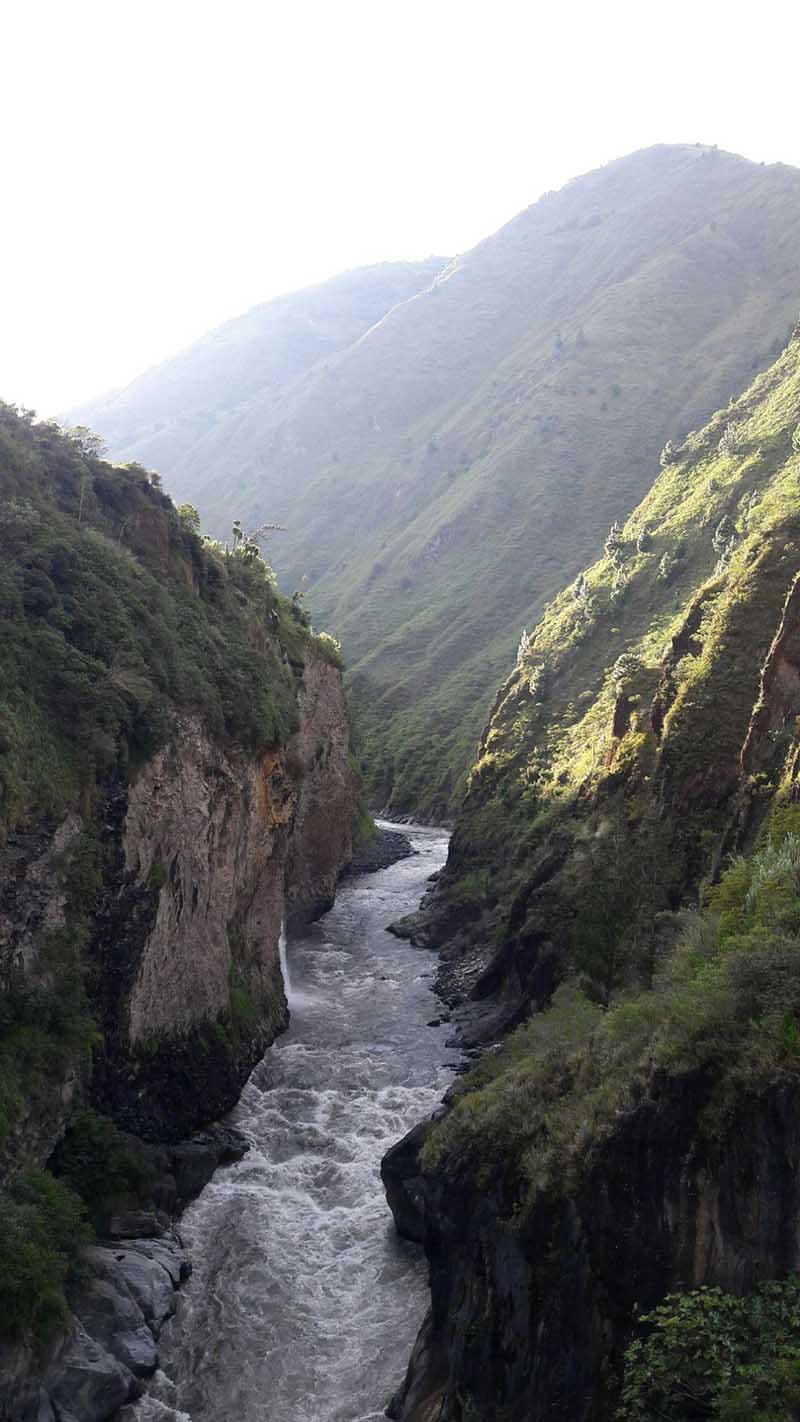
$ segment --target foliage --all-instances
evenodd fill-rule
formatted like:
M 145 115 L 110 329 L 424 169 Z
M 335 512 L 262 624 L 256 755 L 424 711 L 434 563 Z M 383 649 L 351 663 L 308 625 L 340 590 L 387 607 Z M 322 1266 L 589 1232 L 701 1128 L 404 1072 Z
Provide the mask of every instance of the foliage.
M 619 1422 L 700 1422 L 704 1419 L 723 1419 L 727 1422 L 794 1422 L 800 1413 L 800 1278 L 794 1276 L 782 1282 L 768 1282 L 746 1297 L 736 1298 L 715 1287 L 704 1287 L 689 1293 L 669 1295 L 657 1309 L 638 1320 L 647 1332 L 630 1344 L 626 1354 L 622 1400 L 617 1415 Z
M 751 858 L 734 860 L 714 891 L 707 911 L 680 919 L 675 945 L 663 960 L 652 989 L 614 993 L 622 941 L 619 930 L 627 894 L 639 898 L 635 886 L 629 888 L 621 865 L 617 881 L 606 864 L 591 879 L 578 922 L 586 933 L 594 909 L 594 935 L 583 948 L 586 969 L 598 986 L 599 1007 L 576 982 L 566 982 L 555 992 L 551 1006 L 514 1032 L 499 1052 L 479 1063 L 448 1115 L 430 1129 L 422 1154 L 423 1167 L 431 1171 L 454 1159 L 481 1178 L 499 1168 L 513 1173 L 522 1204 L 531 1204 L 541 1192 L 573 1188 L 626 1113 L 647 1097 L 657 1080 L 702 1072 L 710 1083 L 709 1101 L 700 1129 L 713 1136 L 744 1091 L 753 1091 L 780 1076 L 800 1082 L 800 834 L 778 823 Z M 612 859 L 617 851 L 613 824 L 604 838 Z
M 84 927 L 76 917 L 71 927 L 51 934 L 44 946 L 44 955 L 49 967 L 49 980 L 30 982 L 15 974 L 1 986 L 0 999 L 0 1147 L 28 1102 L 41 1094 L 49 1094 L 66 1067 L 86 1059 L 98 1038 L 86 997 L 81 959 Z
M 295 681 L 284 652 L 299 664 L 313 640 L 275 591 L 271 572 L 246 541 L 234 557 L 198 538 L 196 510 L 189 504 L 176 510 L 139 465 L 116 471 L 100 460 L 88 438 L 64 435 L 52 425 L 35 425 L 9 406 L 0 406 L 0 544 L 2 548 L 0 647 L 0 823 L 3 832 L 42 813 L 58 814 L 80 791 L 116 771 L 125 774 L 162 742 L 177 711 L 199 715 L 212 736 L 255 750 L 284 741 L 297 724 Z M 319 649 L 331 661 L 338 653 L 327 641 Z
M 66 1184 L 45 1171 L 34 1171 L 18 1176 L 6 1190 L 0 1190 L 0 1337 L 31 1335 L 44 1339 L 64 1317 L 66 1312 L 65 1284 L 82 1248 L 92 1237 L 82 1201 Z

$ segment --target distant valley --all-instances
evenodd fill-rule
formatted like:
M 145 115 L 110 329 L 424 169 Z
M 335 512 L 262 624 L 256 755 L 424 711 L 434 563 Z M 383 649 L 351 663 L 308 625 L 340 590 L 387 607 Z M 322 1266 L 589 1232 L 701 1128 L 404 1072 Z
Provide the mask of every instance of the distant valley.
M 547 601 L 598 552 L 613 520 L 625 517 L 653 482 L 664 442 L 678 441 L 736 394 L 784 346 L 800 301 L 800 172 L 784 165 L 763 166 L 702 146 L 659 146 L 617 161 L 545 197 L 463 257 L 366 269 L 252 310 L 120 391 L 70 413 L 105 437 L 115 460 L 137 460 L 159 471 L 169 492 L 198 506 L 204 528 L 223 537 L 236 517 L 248 528 L 269 520 L 286 526 L 269 547 L 281 584 L 288 592 L 306 581 L 312 616 L 342 640 L 372 802 L 397 812 L 447 817 L 457 800 L 496 686 L 509 669 L 521 627 L 534 625 Z

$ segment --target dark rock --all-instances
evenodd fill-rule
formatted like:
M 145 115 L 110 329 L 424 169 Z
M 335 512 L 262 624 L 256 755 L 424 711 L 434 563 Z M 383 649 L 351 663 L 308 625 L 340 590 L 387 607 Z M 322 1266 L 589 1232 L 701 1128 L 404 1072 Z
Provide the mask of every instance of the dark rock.
M 653 1083 L 652 1096 L 620 1118 L 613 1136 L 599 1146 L 582 1182 L 536 1199 L 522 1213 L 514 1160 L 490 1160 L 480 1180 L 460 1163 L 422 1177 L 417 1162 L 424 1126 L 412 1132 L 383 1159 L 383 1182 L 401 1234 L 424 1241 L 430 1267 L 432 1307 L 415 1349 L 405 1384 L 392 1403 L 392 1415 L 403 1422 L 425 1422 L 469 1416 L 487 1422 L 606 1422 L 615 1415 L 623 1356 L 638 1313 L 652 1309 L 668 1292 L 707 1283 L 737 1294 L 749 1291 L 759 1281 L 796 1271 L 800 1219 L 800 1110 L 795 1089 L 776 1088 L 740 1102 L 720 1137 L 704 1135 L 703 1124 L 713 1084 L 697 1076 Z
M 191 1274 L 191 1265 L 179 1237 L 173 1231 L 157 1240 L 146 1239 L 126 1241 L 126 1248 L 141 1254 L 145 1257 L 160 1264 L 169 1275 L 176 1290 Z
M 122 1283 L 135 1301 L 156 1338 L 165 1320 L 176 1310 L 175 1289 L 171 1275 L 160 1261 L 146 1256 L 138 1250 L 94 1246 L 85 1251 L 87 1262 L 96 1275 L 116 1288 Z
M 142 1387 L 129 1370 L 103 1347 L 88 1336 L 81 1324 L 76 1322 L 62 1349 L 45 1376 L 44 1385 L 59 1422 L 104 1422 L 125 1403 L 141 1395 Z
M 143 1312 L 125 1285 L 105 1278 L 94 1277 L 84 1285 L 73 1305 L 73 1311 L 89 1337 L 101 1345 L 136 1376 L 149 1376 L 157 1366 L 158 1356 L 153 1333 L 146 1325 Z
M 400 918 L 387 925 L 387 931 L 399 938 L 409 940 L 414 947 L 421 948 L 432 948 L 436 946 L 432 936 L 429 917 L 423 909 Z
M 396 1228 L 401 1237 L 419 1243 L 424 1243 L 426 1238 L 427 1197 L 424 1180 L 418 1162 L 419 1150 L 427 1134 L 428 1122 L 422 1122 L 415 1127 L 399 1142 L 388 1151 L 381 1161 L 381 1175 L 388 1202 L 393 1215 Z
M 241 1133 L 230 1127 L 216 1124 L 171 1148 L 169 1152 L 178 1208 L 197 1196 L 211 1178 L 218 1166 L 232 1163 L 242 1158 L 249 1148 L 249 1144 Z
M 417 853 L 408 837 L 400 832 L 376 826 L 376 833 L 355 849 L 350 863 L 343 871 L 342 878 L 358 874 L 376 872 Z
M 155 1210 L 129 1210 L 113 1215 L 110 1220 L 108 1233 L 113 1238 L 156 1237 L 163 1233 L 167 1220 Z

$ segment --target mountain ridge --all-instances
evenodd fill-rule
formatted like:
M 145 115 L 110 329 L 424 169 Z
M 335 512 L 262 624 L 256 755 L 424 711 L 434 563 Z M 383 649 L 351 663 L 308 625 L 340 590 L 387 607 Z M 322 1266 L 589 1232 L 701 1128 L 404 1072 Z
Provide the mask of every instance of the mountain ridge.
M 273 553 L 287 590 L 308 579 L 316 611 L 343 641 L 372 801 L 395 813 L 450 816 L 497 683 L 511 660 L 519 627 L 535 621 L 547 599 L 597 551 L 610 523 L 625 516 L 647 489 L 660 446 L 699 425 L 783 346 L 800 299 L 800 270 L 791 235 L 800 221 L 800 173 L 783 165 L 763 166 L 705 147 L 662 145 L 618 160 L 541 199 L 475 248 L 449 262 L 428 285 L 394 307 L 357 339 L 283 388 L 280 399 L 242 410 L 194 447 L 190 463 L 161 470 L 177 496 L 197 503 L 206 522 L 221 534 L 233 518 L 286 524 Z

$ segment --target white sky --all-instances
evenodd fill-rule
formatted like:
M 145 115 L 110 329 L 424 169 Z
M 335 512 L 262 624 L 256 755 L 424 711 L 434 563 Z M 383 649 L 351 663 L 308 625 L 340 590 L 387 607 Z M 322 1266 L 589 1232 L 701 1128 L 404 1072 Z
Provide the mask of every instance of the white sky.
M 0 31 L 0 252 L 3 280 L 0 313 L 0 395 L 50 414 L 121 383 L 256 302 L 370 261 L 464 251 L 553 186 L 625 152 L 659 141 L 712 142 L 759 160 L 800 163 L 800 7 L 795 0 L 764 0 L 756 7 L 733 0 L 577 0 L 542 6 L 535 0 L 260 0 L 5 0 Z

